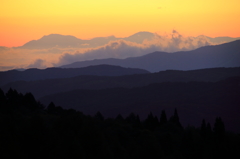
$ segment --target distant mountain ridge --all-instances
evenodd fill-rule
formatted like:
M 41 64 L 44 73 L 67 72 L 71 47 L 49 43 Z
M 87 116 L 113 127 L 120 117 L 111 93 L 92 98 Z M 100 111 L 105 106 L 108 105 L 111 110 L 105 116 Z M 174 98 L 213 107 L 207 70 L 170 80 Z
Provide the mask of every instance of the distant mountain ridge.
M 23 94 L 30 92 L 46 106 L 52 101 L 56 104 L 68 109 L 73 108 L 88 114 L 94 115 L 98 110 L 106 117 L 116 117 L 119 113 L 126 116 L 133 112 L 143 118 L 151 111 L 156 115 L 160 115 L 161 111 L 172 112 L 173 108 L 177 108 L 183 124 L 191 124 L 196 125 L 200 123 L 203 118 L 208 121 L 213 123 L 214 119 L 219 116 L 223 118 L 225 123 L 228 125 L 227 129 L 230 130 L 240 132 L 238 125 L 240 124 L 239 115 L 240 110 L 239 106 L 240 102 L 240 67 L 235 68 L 216 68 L 186 71 L 169 70 L 156 73 L 152 73 L 118 76 L 100 76 L 84 75 L 68 78 L 50 79 L 31 81 L 18 81 L 6 84 L 0 88 L 6 93 L 10 88 L 15 89 Z
M 129 88 L 146 86 L 153 83 L 172 82 L 189 82 L 193 81 L 210 82 L 215 82 L 221 80 L 223 80 L 227 78 L 236 76 L 240 76 L 240 67 L 235 68 L 217 68 L 197 70 L 187 71 L 181 71 L 173 70 L 163 71 L 156 73 L 150 73 L 130 75 L 120 76 L 97 76 L 83 75 L 69 78 L 51 79 L 40 80 L 32 81 L 20 81 L 12 82 L 2 86 L 2 90 L 7 91 L 11 88 L 15 89 L 23 93 L 32 92 L 35 97 L 38 98 L 48 95 L 56 93 L 69 91 L 77 89 L 89 89 L 94 90 L 112 88 L 117 88 L 121 87 L 125 88 Z
M 160 52 L 156 52 L 148 54 L 143 56 L 137 57 L 132 57 L 124 59 L 116 59 L 112 58 L 106 59 L 100 59 L 85 61 L 76 62 L 71 64 L 60 66 L 62 68 L 78 68 L 93 65 L 105 64 L 114 65 L 125 67 L 135 68 L 139 68 L 147 70 L 151 72 L 155 72 L 172 69 L 173 70 L 191 70 L 208 68 L 223 67 L 240 67 L 240 40 L 235 41 L 231 42 L 213 46 L 206 46 L 190 51 L 184 51 L 172 53 Z
M 139 32 L 137 33 L 125 38 L 116 38 L 115 36 L 103 37 L 98 37 L 88 40 L 79 39 L 73 36 L 69 35 L 52 34 L 44 36 L 41 38 L 37 40 L 33 40 L 28 42 L 22 46 L 16 48 L 31 49 L 45 49 L 55 47 L 66 48 L 70 47 L 77 48 L 81 48 L 96 47 L 104 45 L 111 41 L 123 39 L 124 40 L 132 42 L 141 43 L 145 40 L 149 40 L 153 38 L 155 36 L 154 33 L 146 32 Z
M 155 34 L 150 32 L 146 32 L 142 31 L 144 32 L 139 32 L 124 38 L 118 38 L 114 36 L 102 37 L 98 37 L 87 40 L 80 39 L 70 35 L 52 34 L 43 36 L 43 37 L 37 40 L 32 40 L 26 43 L 22 46 L 17 47 L 17 48 L 30 49 L 46 49 L 54 47 L 66 48 L 70 47 L 75 48 L 81 48 L 96 47 L 104 45 L 110 42 L 111 41 L 123 39 L 124 40 L 141 44 L 144 40 L 152 40 L 155 36 Z M 210 42 L 215 43 L 223 43 L 230 42 L 235 40 L 240 39 L 240 36 L 239 38 L 225 37 L 219 37 L 213 38 L 202 35 L 200 36 L 207 38 Z
M 22 80 L 27 81 L 39 80 L 59 78 L 68 78 L 77 76 L 82 75 L 86 75 L 107 76 L 118 76 L 136 74 L 144 74 L 149 73 L 148 71 L 141 69 L 125 68 L 118 66 L 103 65 L 100 65 L 96 66 L 90 66 L 82 68 L 71 68 L 67 69 L 63 68 L 49 68 L 41 70 L 39 69 L 28 69 L 24 71 L 11 70 L 11 71 L 0 72 L 0 86 L 10 82 Z

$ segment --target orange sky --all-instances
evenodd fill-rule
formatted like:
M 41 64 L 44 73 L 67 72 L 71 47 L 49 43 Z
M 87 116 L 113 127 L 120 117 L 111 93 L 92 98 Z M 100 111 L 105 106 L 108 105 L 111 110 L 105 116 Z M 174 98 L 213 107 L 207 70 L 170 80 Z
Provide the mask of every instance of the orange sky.
M 240 4 L 240 0 L 152 0 L 91 0 L 86 1 L 78 0 L 43 0 L 39 1 L 31 0 L 2 0 L 0 7 L 0 46 L 5 46 L 9 47 L 22 45 L 31 40 L 40 38 L 44 35 L 52 34 L 53 33 L 67 35 L 72 35 L 82 39 L 87 39 L 95 37 L 114 35 L 118 37 L 125 37 L 140 31 L 158 32 L 160 33 L 169 32 L 174 29 L 186 36 L 206 35 L 211 37 L 222 36 L 240 37 L 240 13 L 239 8 Z

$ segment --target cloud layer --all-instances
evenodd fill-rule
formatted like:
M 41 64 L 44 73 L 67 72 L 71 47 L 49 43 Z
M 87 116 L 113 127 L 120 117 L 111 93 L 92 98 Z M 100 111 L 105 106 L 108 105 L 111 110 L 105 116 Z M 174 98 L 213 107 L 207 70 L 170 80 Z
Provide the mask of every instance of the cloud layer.
M 10 68 L 43 68 L 56 66 L 60 66 L 66 64 L 72 63 L 77 61 L 81 61 L 97 59 L 112 58 L 119 58 L 121 59 L 130 57 L 134 57 L 143 55 L 157 51 L 171 52 L 191 50 L 204 46 L 209 45 L 218 44 L 210 42 L 208 38 L 204 36 L 192 37 L 185 37 L 180 34 L 174 29 L 171 34 L 165 35 L 154 34 L 153 38 L 143 40 L 142 43 L 132 42 L 121 39 L 111 41 L 99 47 L 93 48 L 63 48 L 55 47 L 47 49 L 28 49 L 12 48 L 8 48 L 0 49 L 0 71 L 6 70 Z
M 84 52 L 76 51 L 74 54 L 70 53 L 65 53 L 59 57 L 59 62 L 54 65 L 58 66 L 71 63 L 78 61 L 92 60 L 94 59 L 115 58 L 119 58 L 121 59 L 129 57 L 134 57 L 144 55 L 152 52 L 159 51 L 169 52 L 184 51 L 195 49 L 200 47 L 205 46 L 212 44 L 205 36 L 193 37 L 184 37 L 177 32 L 177 31 L 173 30 L 172 34 L 165 36 L 161 36 L 155 33 L 155 37 L 150 40 L 145 40 L 140 44 L 123 40 L 112 41 L 105 45 L 97 48 L 85 50 Z

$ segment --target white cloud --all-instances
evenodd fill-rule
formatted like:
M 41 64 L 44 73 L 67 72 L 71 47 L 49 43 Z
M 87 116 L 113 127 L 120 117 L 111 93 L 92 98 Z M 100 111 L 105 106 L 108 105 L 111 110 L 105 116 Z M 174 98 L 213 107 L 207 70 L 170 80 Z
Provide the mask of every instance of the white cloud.
M 42 69 L 47 67 L 47 65 L 46 61 L 41 59 L 38 59 L 33 62 L 33 63 L 26 67 L 29 68 L 38 68 Z
M 195 49 L 202 46 L 210 45 L 210 43 L 206 37 L 196 37 L 198 38 L 190 37 L 184 37 L 175 30 L 174 31 L 173 29 L 172 34 L 165 36 L 161 36 L 157 34 L 156 33 L 154 38 L 150 40 L 144 40 L 142 44 L 138 44 L 136 43 L 123 40 L 112 41 L 105 45 L 97 48 L 85 50 L 84 52 L 66 53 L 60 56 L 59 60 L 60 61 L 54 65 L 58 66 L 71 63 L 78 61 L 81 61 L 97 59 L 112 58 L 119 58 L 121 59 L 129 57 L 134 57 L 144 55 L 152 52 L 159 51 L 170 52 L 183 51 Z
M 190 37 L 185 37 L 180 34 L 174 29 L 171 34 L 163 35 L 155 34 L 154 38 L 144 40 L 141 44 L 133 42 L 122 40 L 111 41 L 104 45 L 96 48 L 86 48 L 82 49 L 76 48 L 57 48 L 57 47 L 46 49 L 24 49 L 16 48 L 0 49 L 0 66 L 0 71 L 9 68 L 4 66 L 8 66 L 11 68 L 28 68 L 32 67 L 41 68 L 56 66 L 72 63 L 72 62 L 88 60 L 110 58 L 119 58 L 121 59 L 129 57 L 134 57 L 144 55 L 153 52 L 157 51 L 172 52 L 190 50 L 195 49 L 199 47 L 212 44 L 208 40 L 206 36 Z

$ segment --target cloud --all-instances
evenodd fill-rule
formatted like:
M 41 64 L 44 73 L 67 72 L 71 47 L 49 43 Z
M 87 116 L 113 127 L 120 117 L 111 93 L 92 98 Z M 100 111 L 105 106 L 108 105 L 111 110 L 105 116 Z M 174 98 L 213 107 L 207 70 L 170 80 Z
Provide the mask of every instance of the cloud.
M 3 51 L 9 49 L 9 48 L 2 46 L 0 46 L 0 51 Z
M 66 53 L 60 56 L 59 60 L 60 61 L 54 65 L 58 66 L 71 63 L 78 61 L 92 60 L 94 59 L 115 58 L 119 58 L 121 59 L 129 57 L 134 57 L 144 55 L 152 52 L 159 51 L 170 52 L 183 51 L 195 49 L 202 46 L 210 45 L 210 43 L 207 38 L 201 37 L 196 38 L 192 37 L 184 37 L 175 30 L 173 30 L 171 34 L 166 36 L 161 36 L 157 34 L 156 33 L 154 38 L 149 40 L 144 40 L 142 44 L 138 44 L 136 43 L 123 40 L 111 41 L 107 44 L 103 46 L 97 48 L 86 50 L 84 51 L 86 52 L 80 52 L 78 51 L 72 54 L 73 53 Z
M 5 67 L 0 67 L 0 71 L 5 71 L 9 66 L 9 69 L 28 68 L 29 68 L 29 66 L 33 67 L 37 66 L 35 62 L 35 66 L 33 65 L 34 63 L 37 59 L 41 59 L 45 61 L 45 66 L 50 67 L 54 66 L 52 64 L 52 63 L 56 63 L 59 58 L 60 55 L 64 53 L 64 51 L 60 54 L 52 53 L 48 51 L 44 50 L 40 50 L 36 49 L 32 50 L 28 49 L 20 49 L 8 48 L 10 49 L 0 51 L 0 66 L 7 66 Z M 44 67 L 41 65 L 37 65 L 40 66 L 41 66 L 42 69 Z
M 5 71 L 10 70 L 16 68 L 13 66 L 0 66 L 0 71 Z
M 47 66 L 47 64 L 45 60 L 40 59 L 36 59 L 33 63 L 26 67 L 29 68 L 40 68 L 40 69 L 48 67 Z
M 78 51 L 73 54 L 67 53 L 63 54 L 60 58 L 58 63 L 55 65 L 60 65 L 69 63 L 70 62 L 80 61 L 97 59 L 110 58 L 123 58 L 139 56 L 147 53 L 147 52 L 155 50 L 156 49 L 146 49 L 143 45 L 123 40 L 118 40 L 116 41 L 112 41 L 105 45 L 104 46 L 93 49 L 89 49 L 83 52 Z
M 193 37 L 185 37 L 178 32 L 177 30 L 173 30 L 170 34 L 163 35 L 155 33 L 153 38 L 144 39 L 142 43 L 132 42 L 121 39 L 111 41 L 99 47 L 93 48 L 59 48 L 55 47 L 46 49 L 29 49 L 11 48 L 7 48 L 0 49 L 0 66 L 8 66 L 6 67 L 0 67 L 0 71 L 9 68 L 42 68 L 49 67 L 58 66 L 71 63 L 78 61 L 83 61 L 88 60 L 110 58 L 118 58 L 122 59 L 124 58 L 140 56 L 157 51 L 171 52 L 191 50 L 204 46 L 212 44 L 207 37 L 203 36 Z
M 182 51 L 191 50 L 204 46 L 214 44 L 210 42 L 208 38 L 204 36 L 194 37 L 185 37 L 183 36 L 175 30 L 173 30 L 171 34 L 166 35 L 162 36 L 161 35 L 155 34 L 155 38 L 149 41 L 145 41 L 145 43 L 146 43 L 158 46 L 160 50 L 160 51 L 171 52 Z

